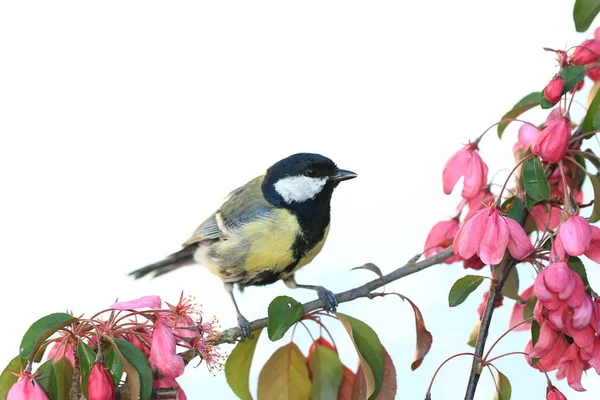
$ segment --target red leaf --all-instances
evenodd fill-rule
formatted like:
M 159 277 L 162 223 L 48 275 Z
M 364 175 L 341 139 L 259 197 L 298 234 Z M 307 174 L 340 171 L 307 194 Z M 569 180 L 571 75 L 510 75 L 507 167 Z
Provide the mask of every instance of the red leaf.
M 385 349 L 383 349 L 384 367 L 384 373 L 382 387 L 376 399 L 386 400 L 384 399 L 394 399 L 397 391 L 397 386 L 396 371 L 393 362 L 391 358 Z M 367 398 L 367 387 L 362 366 L 359 365 L 354 382 L 351 400 L 363 400 Z M 344 386 L 344 380 L 341 385 Z
M 339 390 L 338 400 L 351 400 L 352 398 L 353 388 L 356 376 L 350 369 L 344 366 L 343 379 L 341 384 Z
M 417 340 L 415 354 L 413 363 L 411 365 L 411 370 L 417 369 L 421 364 L 425 356 L 429 351 L 432 345 L 433 338 L 430 332 L 426 329 L 423 317 L 419 309 L 411 300 L 404 296 L 401 296 L 410 303 L 413 309 L 415 316 L 415 323 Z
M 312 343 L 309 349 L 307 359 L 307 365 L 309 365 L 312 358 L 312 355 L 314 351 L 316 346 L 322 346 L 327 348 L 333 351 L 337 354 L 338 354 L 337 350 L 334 345 L 321 336 Z

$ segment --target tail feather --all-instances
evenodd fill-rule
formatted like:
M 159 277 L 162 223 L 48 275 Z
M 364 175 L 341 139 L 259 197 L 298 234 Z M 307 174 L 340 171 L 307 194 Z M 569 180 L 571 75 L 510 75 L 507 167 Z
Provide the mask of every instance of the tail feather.
M 128 275 L 138 279 L 152 273 L 154 278 L 174 270 L 180 267 L 194 263 L 193 256 L 198 246 L 190 246 L 170 255 L 164 259 L 131 272 Z

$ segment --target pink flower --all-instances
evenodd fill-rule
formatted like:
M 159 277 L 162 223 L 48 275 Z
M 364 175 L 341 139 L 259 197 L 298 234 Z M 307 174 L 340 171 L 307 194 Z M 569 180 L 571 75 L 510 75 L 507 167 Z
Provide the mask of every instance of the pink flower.
M 519 128 L 518 135 L 518 139 L 517 143 L 513 146 L 513 153 L 516 153 L 520 149 L 526 149 L 537 141 L 537 137 L 538 138 L 541 131 L 535 126 L 531 124 L 524 124 Z
M 173 333 L 180 338 L 194 338 L 198 336 L 199 332 L 197 324 L 194 320 L 194 318 L 199 318 L 200 312 L 197 304 L 193 298 L 189 297 L 184 297 L 184 293 L 182 292 L 178 303 L 174 305 L 167 303 L 170 309 L 172 314 L 164 314 L 164 320 L 167 325 L 173 329 Z
M 48 352 L 46 359 L 51 359 L 52 357 L 56 361 L 62 358 L 66 358 L 73 367 L 74 365 L 74 351 L 72 345 L 68 339 L 63 338 L 59 338 L 54 341 Z
M 564 113 L 564 111 L 561 106 L 556 106 L 558 107 L 553 108 L 548 115 L 545 121 L 544 126 L 547 126 L 553 122 L 563 117 Z
M 463 258 L 468 259 L 477 254 L 485 264 L 497 264 L 502 260 L 507 246 L 511 255 L 517 260 L 521 260 L 528 256 L 534 249 L 526 233 L 518 223 L 510 218 L 503 217 L 495 207 L 489 207 L 476 213 L 471 219 L 467 220 L 459 230 L 453 244 L 453 250 Z
M 557 206 L 552 206 L 545 204 L 538 204 L 533 207 L 530 213 L 531 216 L 535 222 L 538 230 L 543 232 L 547 230 L 553 230 L 559 225 L 561 217 L 562 209 Z
M 424 254 L 426 258 L 430 257 L 450 246 L 451 246 L 459 226 L 457 219 L 450 219 L 452 220 L 441 221 L 434 225 L 427 237 L 425 244 L 425 250 Z M 460 256 L 454 255 L 443 262 L 447 264 L 451 264 L 461 260 Z
M 48 400 L 48 397 L 34 378 L 34 374 L 25 372 L 21 372 L 20 377 L 18 380 L 10 389 L 7 396 L 7 400 Z
M 543 326 L 549 324 L 548 328 L 557 331 L 562 331 L 571 336 L 576 344 L 581 347 L 586 347 L 593 344 L 596 326 L 592 326 L 594 314 L 596 310 L 591 298 L 587 294 L 581 278 L 578 274 L 571 270 L 565 262 L 557 262 L 549 265 L 538 274 L 534 283 L 534 292 L 539 301 L 535 309 L 540 313 L 535 317 L 541 322 L 541 316 L 548 319 Z M 538 306 L 543 309 L 538 311 Z
M 113 400 L 115 396 L 115 392 L 113 382 L 110 374 L 101 361 L 96 361 L 93 366 L 88 377 L 87 383 L 88 397 L 89 400 Z
M 547 127 L 543 129 L 532 149 L 532 154 L 540 156 L 545 162 L 555 163 L 563 159 L 566 154 L 568 147 L 568 142 L 571 134 L 570 125 L 570 121 L 567 117 L 563 117 L 551 123 Z
M 546 400 L 567 400 L 567 399 L 555 386 L 551 385 L 550 384 L 547 388 Z
M 561 358 L 559 368 L 556 375 L 558 379 L 563 379 L 565 376 L 570 387 L 577 391 L 586 391 L 581 384 L 582 375 L 584 368 L 584 363 L 579 354 L 579 348 L 574 342 L 566 350 Z
M 578 46 L 576 48 L 572 55 L 570 60 L 571 64 L 576 65 L 583 65 L 592 63 L 598 60 L 600 56 L 600 41 L 594 39 L 586 40 Z
M 560 333 L 554 329 L 550 323 L 546 322 L 541 324 L 539 336 L 537 342 L 533 348 L 529 352 L 529 357 L 536 358 L 541 358 L 547 355 L 555 345 L 559 338 Z
M 509 328 L 515 326 L 524 321 L 524 312 L 526 304 L 523 304 L 517 301 L 514 305 L 511 315 L 509 324 Z M 531 297 L 533 293 L 533 285 L 521 292 L 520 296 L 523 301 L 528 301 Z M 530 330 L 531 323 L 525 323 L 520 325 L 512 331 L 521 331 Z
M 176 354 L 176 340 L 173 335 L 163 323 L 160 319 L 156 324 L 152 339 L 151 350 L 149 360 L 164 376 L 174 378 L 183 374 L 185 366 L 182 357 Z
M 156 388 L 174 388 L 179 389 L 177 395 L 177 400 L 187 400 L 185 393 L 181 388 L 177 381 L 174 378 L 164 377 L 153 382 L 153 387 Z
M 539 359 L 539 362 L 532 366 L 540 371 L 551 371 L 556 369 L 559 367 L 559 363 L 562 356 L 569 345 L 563 334 L 559 335 L 557 340 L 547 353 Z M 531 339 L 527 345 L 525 351 L 526 353 L 530 354 L 532 350 L 532 344 Z M 529 355 L 526 357 L 530 365 L 534 358 Z
M 468 212 L 465 217 L 465 221 L 469 219 L 479 211 L 494 201 L 495 197 L 490 191 L 489 188 L 486 187 L 473 197 L 469 199 L 463 199 L 459 205 L 458 211 L 461 211 L 466 204 L 468 207 Z
M 153 296 L 144 296 L 134 300 L 123 302 L 117 302 L 113 304 L 110 308 L 116 310 L 130 310 L 142 308 L 161 309 L 161 300 L 159 296 L 151 295 Z
M 463 198 L 471 198 L 480 192 L 486 183 L 487 179 L 488 168 L 481 158 L 477 151 L 477 146 L 473 144 L 467 144 L 450 158 L 445 165 L 443 172 L 443 189 L 445 194 L 450 194 L 460 177 L 464 177 L 464 186 L 461 194 Z
M 559 101 L 562 96 L 562 92 L 564 87 L 564 83 L 563 79 L 559 76 L 555 76 L 548 84 L 544 89 L 543 93 L 545 97 L 550 103 L 555 104 Z
M 587 71 L 587 75 L 592 81 L 596 82 L 600 80 L 600 68 L 595 66 L 587 66 L 586 69 Z
M 477 312 L 480 318 L 481 319 L 485 310 L 487 303 L 489 295 L 489 291 L 487 291 L 483 293 L 483 297 L 482 301 L 478 307 Z M 498 308 L 498 307 L 502 306 L 504 297 L 501 293 L 497 298 L 494 303 L 494 308 Z
M 567 254 L 574 256 L 578 256 L 584 254 L 589 248 L 592 237 L 592 231 L 589 224 L 585 218 L 575 215 L 571 215 L 562 225 L 560 228 L 559 234 L 561 242 Z
M 596 263 L 600 263 L 600 228 L 590 225 L 591 233 L 591 239 L 590 244 L 588 248 L 584 254 L 590 259 L 596 262 Z
M 472 257 L 464 260 L 463 265 L 464 268 L 467 269 L 481 270 L 486 264 L 482 262 L 480 258 L 476 255 Z

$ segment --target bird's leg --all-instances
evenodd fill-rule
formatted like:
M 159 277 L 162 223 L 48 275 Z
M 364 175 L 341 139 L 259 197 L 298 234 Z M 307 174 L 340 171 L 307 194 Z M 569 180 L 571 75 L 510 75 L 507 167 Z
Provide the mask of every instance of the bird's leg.
M 336 307 L 338 306 L 338 302 L 334 294 L 330 291 L 322 286 L 298 284 L 295 280 L 294 275 L 284 279 L 284 283 L 290 288 L 302 288 L 314 290 L 317 292 L 319 299 L 326 303 L 325 309 L 335 311 Z
M 234 296 L 233 291 L 234 285 L 231 283 L 224 283 L 225 288 L 229 294 L 234 305 L 237 313 L 237 317 L 238 325 L 240 329 L 240 340 L 243 341 L 251 337 L 251 333 L 250 324 L 246 318 L 241 314 Z

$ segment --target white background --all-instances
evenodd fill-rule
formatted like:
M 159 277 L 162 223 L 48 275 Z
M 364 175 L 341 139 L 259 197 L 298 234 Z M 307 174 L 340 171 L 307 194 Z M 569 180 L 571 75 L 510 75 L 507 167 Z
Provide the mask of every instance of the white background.
M 373 261 L 387 273 L 420 251 L 432 224 L 452 216 L 459 195 L 443 196 L 440 171 L 450 155 L 501 117 L 523 95 L 542 88 L 557 70 L 553 55 L 542 50 L 543 45 L 563 49 L 586 38 L 575 33 L 571 17 L 573 2 L 561 0 L 500 1 L 374 2 L 336 1 L 274 2 L 35 1 L 3 2 L 0 6 L 0 239 L 2 323 L 0 353 L 2 367 L 17 353 L 21 336 L 33 321 L 46 314 L 68 309 L 89 315 L 114 302 L 154 293 L 174 303 L 182 290 L 196 296 L 207 315 L 217 314 L 223 328 L 235 325 L 234 313 L 220 281 L 201 267 L 189 267 L 155 280 L 132 281 L 126 273 L 177 250 L 202 220 L 216 209 L 227 192 L 261 173 L 274 162 L 294 152 L 319 152 L 360 175 L 358 179 L 342 183 L 334 196 L 331 235 L 321 255 L 297 275 L 300 282 L 321 284 L 338 293 L 375 277 L 369 272 L 349 269 Z M 459 308 L 448 309 L 446 294 L 454 281 L 465 274 L 461 265 L 441 265 L 399 281 L 387 288 L 412 298 L 420 307 L 435 341 L 430 354 L 416 372 L 409 371 L 414 349 L 413 315 L 409 305 L 394 298 L 354 301 L 339 308 L 374 327 L 394 360 L 398 375 L 399 399 L 422 399 L 436 366 L 454 353 L 471 350 L 465 343 L 474 322 L 483 286 Z M 546 389 L 543 375 L 527 366 L 521 355 L 500 360 L 496 365 L 512 380 L 514 399 L 543 398 Z M 208 397 L 234 398 L 221 372 L 214 377 L 202 366 L 188 369 L 181 382 L 190 399 Z M 305 302 L 314 298 L 312 291 L 292 291 L 279 282 L 268 287 L 248 289 L 238 300 L 248 319 L 263 317 L 271 298 L 285 293 Z M 482 142 L 482 154 L 499 184 L 513 164 L 511 148 L 517 134 L 515 125 L 500 142 L 492 131 Z M 454 359 L 439 375 L 433 389 L 433 399 L 463 399 L 471 359 Z M 259 344 L 251 379 L 255 388 L 259 368 L 277 347 L 288 342 L 290 335 L 272 345 L 265 336 Z M 506 300 L 495 316 L 490 336 L 492 340 L 505 331 L 513 301 Z M 592 370 L 583 381 L 589 392 L 579 395 L 567 388 L 568 399 L 587 399 L 600 394 L 600 379 Z M 516 333 L 503 340 L 494 354 L 523 350 L 528 334 Z M 357 361 L 340 328 L 332 324 L 345 363 L 355 368 Z M 476 398 L 491 399 L 495 388 L 490 376 L 484 373 Z M 518 269 L 525 284 L 533 280 L 533 269 L 525 265 Z M 298 330 L 295 338 L 305 352 L 309 344 L 306 331 Z M 598 265 L 588 265 L 592 285 L 599 285 Z M 582 104 L 573 104 L 573 114 L 581 116 Z M 539 111 L 535 123 L 542 122 L 545 114 Z

